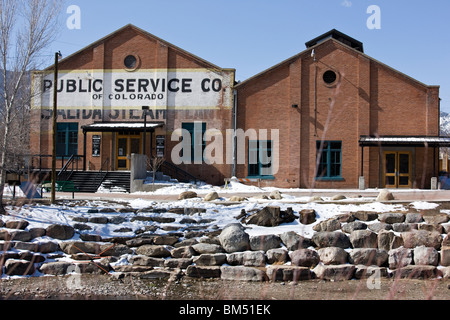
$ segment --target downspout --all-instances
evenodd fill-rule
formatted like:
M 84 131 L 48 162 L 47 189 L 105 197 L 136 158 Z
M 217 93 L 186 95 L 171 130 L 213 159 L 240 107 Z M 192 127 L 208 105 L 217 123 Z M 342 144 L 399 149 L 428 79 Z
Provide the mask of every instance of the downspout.
M 238 98 L 237 90 L 233 90 L 233 110 L 232 114 L 233 128 L 233 156 L 232 173 L 232 177 L 236 177 L 237 163 L 237 133 L 236 135 L 237 127 L 237 96 Z

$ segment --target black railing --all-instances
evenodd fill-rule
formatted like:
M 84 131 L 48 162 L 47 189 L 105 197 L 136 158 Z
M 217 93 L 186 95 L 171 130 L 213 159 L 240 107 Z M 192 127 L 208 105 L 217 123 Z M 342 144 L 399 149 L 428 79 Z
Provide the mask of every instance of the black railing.
M 181 169 L 175 165 L 169 162 L 165 161 L 164 161 L 160 168 L 161 171 L 172 178 L 176 179 L 181 182 L 185 182 L 187 183 L 192 182 L 196 183 L 200 180 L 199 179 L 184 170 Z

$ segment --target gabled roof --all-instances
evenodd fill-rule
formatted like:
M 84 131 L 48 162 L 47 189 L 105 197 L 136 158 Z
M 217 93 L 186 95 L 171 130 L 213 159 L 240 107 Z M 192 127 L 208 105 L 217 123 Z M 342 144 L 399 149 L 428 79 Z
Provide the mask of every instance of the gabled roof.
M 337 35 L 341 34 L 348 38 L 360 43 L 362 49 L 362 43 L 334 29 L 306 43 L 307 49 L 277 64 L 235 85 L 235 89 L 245 85 L 250 82 L 262 76 L 267 73 L 272 71 L 284 65 L 292 62 L 298 59 L 303 55 L 312 56 L 312 52 L 316 49 L 325 44 L 331 41 L 346 48 L 353 51 L 357 54 L 362 56 L 402 76 L 419 85 L 427 88 L 434 87 L 440 87 L 433 85 L 427 85 L 397 70 L 373 58 L 362 52 L 358 49 L 356 49 L 341 40 L 336 39 L 332 36 L 333 34 Z
M 76 52 L 61 60 L 61 63 L 89 49 L 96 47 L 101 44 L 112 38 L 118 34 L 128 29 L 131 29 L 144 36 L 160 42 L 176 51 L 177 51 L 184 55 L 188 56 L 192 59 L 198 61 L 199 63 L 207 65 L 210 69 L 227 70 L 233 70 L 235 69 L 222 68 L 189 52 L 166 41 L 132 24 L 128 24 L 123 27 L 96 41 Z M 50 70 L 54 68 L 54 65 L 52 65 L 44 70 Z

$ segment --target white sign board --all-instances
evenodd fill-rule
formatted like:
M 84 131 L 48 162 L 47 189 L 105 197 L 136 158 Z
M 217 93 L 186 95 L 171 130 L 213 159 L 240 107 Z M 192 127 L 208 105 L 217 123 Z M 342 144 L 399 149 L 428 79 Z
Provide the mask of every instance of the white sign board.
M 90 71 L 85 70 L 71 71 L 60 71 L 57 84 L 58 98 L 58 109 L 102 109 L 106 108 L 115 109 L 126 109 L 147 106 L 155 108 L 179 108 L 183 109 L 198 108 L 203 109 L 223 107 L 231 107 L 231 90 L 233 78 L 232 73 L 220 72 L 204 69 L 162 70 L 158 69 L 132 72 L 98 70 Z M 51 109 L 53 105 L 54 76 L 52 72 L 34 74 L 34 93 L 33 108 L 46 109 Z

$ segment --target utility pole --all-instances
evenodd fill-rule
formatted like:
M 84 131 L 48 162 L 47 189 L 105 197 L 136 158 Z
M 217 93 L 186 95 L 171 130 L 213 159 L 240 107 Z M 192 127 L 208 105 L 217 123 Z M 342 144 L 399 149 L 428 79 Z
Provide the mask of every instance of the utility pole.
M 51 186 L 51 203 L 54 204 L 56 203 L 56 162 L 56 148 L 57 142 L 56 144 L 57 136 L 57 92 L 58 70 L 58 63 L 60 58 L 62 57 L 61 52 L 56 52 L 55 55 L 54 73 L 53 94 L 53 122 L 52 129 L 53 127 L 52 138 L 53 145 L 52 148 L 52 163 Z

